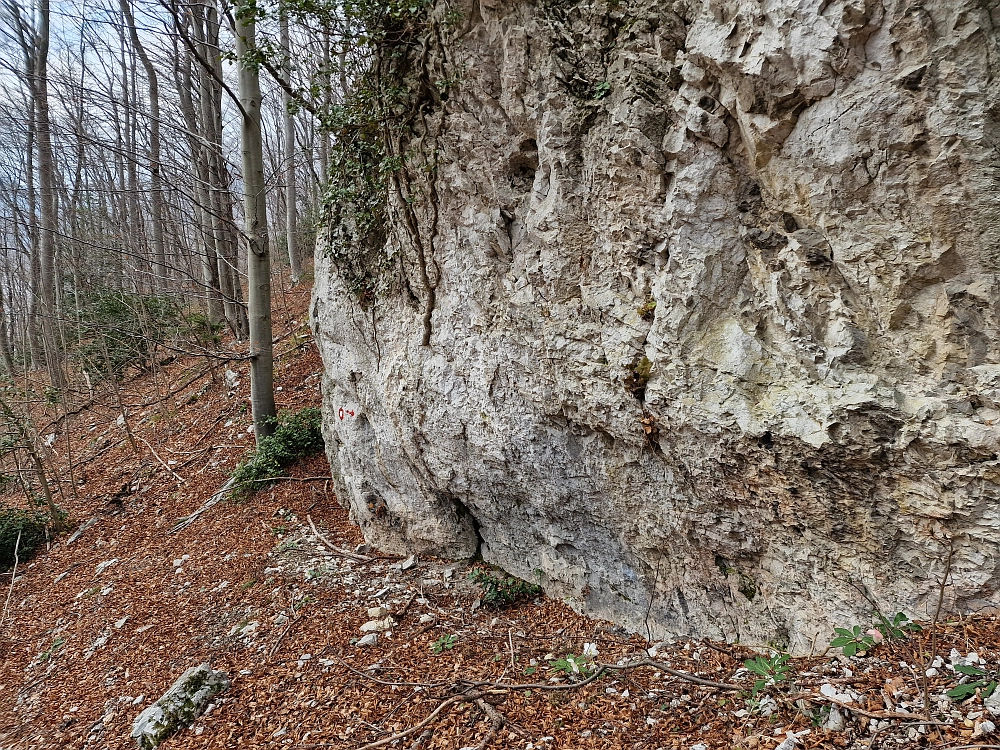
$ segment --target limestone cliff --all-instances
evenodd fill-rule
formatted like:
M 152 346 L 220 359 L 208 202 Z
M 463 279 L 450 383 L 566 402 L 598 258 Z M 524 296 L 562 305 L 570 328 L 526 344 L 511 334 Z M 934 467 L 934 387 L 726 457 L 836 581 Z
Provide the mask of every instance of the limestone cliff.
M 463 0 L 432 9 L 436 41 L 423 51 L 443 79 L 401 147 L 409 156 L 407 184 L 392 192 L 381 291 L 359 301 L 341 267 L 318 251 L 313 320 L 324 361 L 326 442 L 340 491 L 368 539 L 383 550 L 460 557 L 477 554 L 587 611 L 655 636 L 683 634 L 786 644 L 798 652 L 826 642 L 830 625 L 869 621 L 873 605 L 923 618 L 933 614 L 947 567 L 944 608 L 977 609 L 997 600 L 1000 576 L 1000 4 L 986 0 L 596 0 Z

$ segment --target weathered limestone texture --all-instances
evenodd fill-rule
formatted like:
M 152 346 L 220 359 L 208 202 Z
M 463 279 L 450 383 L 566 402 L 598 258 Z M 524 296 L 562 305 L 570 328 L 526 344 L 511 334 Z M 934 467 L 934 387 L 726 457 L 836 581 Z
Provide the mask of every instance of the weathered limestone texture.
M 435 169 L 410 169 L 430 182 L 411 189 L 419 248 L 395 194 L 387 253 L 399 267 L 372 304 L 350 293 L 342 270 L 318 252 L 313 321 L 326 367 L 324 390 L 326 443 L 343 499 L 371 543 L 393 553 L 483 557 L 587 612 L 657 637 L 691 634 L 754 643 L 783 643 L 797 653 L 825 643 L 833 624 L 869 623 L 874 607 L 927 619 L 937 607 L 940 578 L 949 570 L 944 609 L 974 610 L 998 602 L 1000 563 L 1000 4 L 973 0 L 622 0 L 618 2 L 467 0 L 427 57 L 451 76 L 447 99 L 430 102 L 408 145 L 413 160 L 436 158 Z
M 131 736 L 136 741 L 138 750 L 154 750 L 161 743 L 181 729 L 187 727 L 205 712 L 211 699 L 231 686 L 231 682 L 224 672 L 212 670 L 207 662 L 185 671 L 163 696 L 143 711 L 134 721 Z

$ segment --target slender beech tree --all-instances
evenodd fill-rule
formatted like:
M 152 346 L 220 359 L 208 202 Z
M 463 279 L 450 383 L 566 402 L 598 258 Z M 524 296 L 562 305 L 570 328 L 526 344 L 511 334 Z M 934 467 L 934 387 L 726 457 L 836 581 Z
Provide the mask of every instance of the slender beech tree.
M 31 95 L 37 159 L 40 215 L 38 225 L 38 282 L 37 293 L 45 361 L 51 385 L 56 388 L 64 387 L 64 376 L 57 344 L 56 267 L 56 235 L 58 228 L 56 171 L 53 147 L 48 92 L 48 60 L 50 36 L 50 0 L 38 0 L 36 16 L 33 24 L 25 21 L 17 4 L 12 2 L 8 6 L 26 63 L 26 77 Z
M 285 196 L 286 239 L 292 282 L 298 284 L 302 271 L 297 249 L 297 215 L 295 150 L 295 126 L 292 108 L 292 96 L 286 88 L 282 88 L 281 97 L 283 123 Z M 280 43 L 284 60 L 283 70 L 286 80 L 291 81 L 291 58 L 289 28 L 286 2 L 282 2 L 280 13 Z
M 235 22 L 236 50 L 239 61 L 239 91 L 241 107 L 241 146 L 243 170 L 245 229 L 248 250 L 248 305 L 251 376 L 251 398 L 255 435 L 258 442 L 273 432 L 276 415 L 273 386 L 273 355 L 271 309 L 271 286 L 261 124 L 261 99 L 258 54 L 255 37 L 255 11 L 252 7 L 239 9 Z
M 164 207 L 161 168 L 160 102 L 157 72 L 148 55 L 140 39 L 130 5 L 130 0 L 119 0 L 121 12 L 129 32 L 132 47 L 144 67 L 147 78 L 149 102 L 149 157 L 151 220 L 154 263 L 154 289 L 166 286 L 167 276 L 164 231 Z

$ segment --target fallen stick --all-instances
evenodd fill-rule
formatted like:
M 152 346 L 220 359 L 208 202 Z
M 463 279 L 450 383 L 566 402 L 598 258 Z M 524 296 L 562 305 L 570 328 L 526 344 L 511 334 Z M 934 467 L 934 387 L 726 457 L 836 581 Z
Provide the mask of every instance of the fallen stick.
M 254 483 L 274 482 L 285 481 L 301 482 L 322 481 L 328 481 L 330 477 L 322 476 L 296 477 L 286 476 L 277 476 L 275 477 L 267 477 L 258 479 L 246 480 L 247 484 Z
M 173 475 L 181 484 L 185 484 L 186 480 L 176 473 L 164 460 L 156 451 L 150 443 L 140 436 L 136 435 L 134 436 L 147 445 L 153 455 L 169 473 Z
M 484 750 L 497 735 L 506 723 L 506 718 L 501 714 L 491 705 L 481 698 L 475 700 L 476 704 L 490 720 L 490 729 L 480 742 L 475 746 L 475 750 Z
M 394 742 L 416 733 L 435 720 L 440 713 L 445 709 L 456 703 L 474 701 L 480 697 L 480 693 L 472 693 L 468 695 L 455 696 L 444 701 L 422 721 L 416 725 L 404 731 L 374 742 L 361 746 L 356 750 L 372 750 Z
M 474 687 L 484 687 L 488 686 L 496 689 L 513 691 L 528 690 L 570 690 L 579 688 L 594 682 L 606 673 L 613 671 L 629 671 L 645 666 L 651 667 L 693 684 L 728 691 L 738 691 L 746 689 L 741 686 L 704 679 L 692 674 L 673 669 L 655 660 L 648 659 L 622 664 L 610 664 L 598 663 L 595 671 L 585 679 L 577 682 L 550 684 L 542 683 L 510 684 L 482 681 L 460 681 Z
M 413 592 L 406 602 L 395 612 L 391 614 L 397 619 L 397 622 L 401 621 L 409 609 L 412 603 L 417 597 L 417 592 Z
M 307 514 L 307 520 L 312 531 L 317 538 L 331 551 L 338 555 L 360 562 L 372 562 L 373 558 L 355 554 L 342 549 L 335 545 L 318 531 L 310 515 Z
M 268 661 L 272 658 L 279 647 L 282 641 L 292 628 L 299 618 L 293 616 L 288 625 L 280 635 L 271 648 L 268 655 Z
M 795 694 L 787 699 L 793 702 L 802 699 L 817 702 L 827 702 L 864 717 L 879 720 L 892 720 L 905 719 L 923 723 L 932 724 L 937 723 L 922 715 L 906 712 L 872 712 L 862 709 L 854 704 L 841 701 L 826 695 L 810 693 Z

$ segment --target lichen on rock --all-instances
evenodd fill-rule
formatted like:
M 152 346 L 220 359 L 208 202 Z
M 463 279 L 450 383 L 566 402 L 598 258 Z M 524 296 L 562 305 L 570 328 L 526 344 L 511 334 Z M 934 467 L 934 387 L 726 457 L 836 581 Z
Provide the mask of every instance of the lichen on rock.
M 136 740 L 139 750 L 152 750 L 179 730 L 188 726 L 204 713 L 210 700 L 216 695 L 227 690 L 231 684 L 224 672 L 212 670 L 207 662 L 185 671 L 163 696 L 140 713 L 134 722 L 130 737 Z
M 867 619 L 874 605 L 920 618 L 932 615 L 946 574 L 944 610 L 976 610 L 996 601 L 1000 579 L 1000 209 L 1000 108 L 998 13 L 973 0 L 776 2 L 717 0 L 711 2 L 472 0 L 457 3 L 463 20 L 443 28 L 444 6 L 432 5 L 427 60 L 453 83 L 446 99 L 429 100 L 398 145 L 409 161 L 407 200 L 387 196 L 387 257 L 398 258 L 398 282 L 361 304 L 326 256 L 318 252 L 313 321 L 325 366 L 325 440 L 341 496 L 371 543 L 388 552 L 481 557 L 560 596 L 579 608 L 657 637 L 691 634 L 807 650 L 835 624 Z

